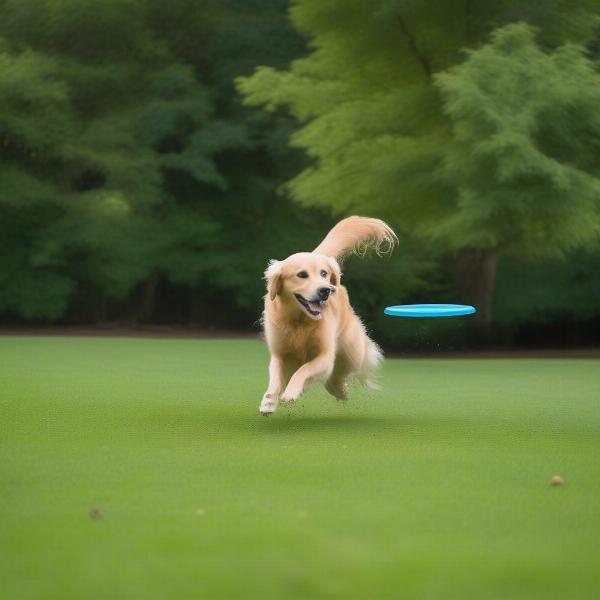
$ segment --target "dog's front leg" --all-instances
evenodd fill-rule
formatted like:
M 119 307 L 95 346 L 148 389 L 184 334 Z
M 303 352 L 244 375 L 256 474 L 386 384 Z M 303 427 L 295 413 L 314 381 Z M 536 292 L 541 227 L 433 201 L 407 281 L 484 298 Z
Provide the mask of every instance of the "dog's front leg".
M 302 393 L 308 381 L 315 378 L 320 378 L 327 379 L 333 370 L 335 357 L 333 353 L 323 353 L 301 366 L 292 376 L 281 397 L 281 402 L 288 402 L 296 400 Z
M 279 400 L 279 395 L 284 384 L 283 375 L 283 366 L 280 358 L 272 354 L 269 365 L 269 382 L 267 390 L 264 395 L 259 410 L 264 415 L 268 415 L 274 412 L 277 407 Z

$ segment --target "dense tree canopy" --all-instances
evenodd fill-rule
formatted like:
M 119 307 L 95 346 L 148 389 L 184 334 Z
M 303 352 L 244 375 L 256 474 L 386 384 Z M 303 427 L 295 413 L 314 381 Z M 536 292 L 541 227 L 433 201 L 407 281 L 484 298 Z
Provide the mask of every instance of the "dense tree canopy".
M 491 43 L 469 54 L 464 63 L 436 77 L 436 85 L 440 88 L 444 111 L 453 124 L 453 143 L 443 159 L 440 177 L 458 191 L 447 218 L 436 223 L 432 229 L 449 240 L 453 246 L 491 247 L 528 255 L 559 255 L 572 248 L 596 242 L 600 232 L 600 118 L 595 108 L 600 105 L 600 75 L 579 46 L 569 44 L 547 53 L 535 43 L 533 29 L 523 24 L 506 26 L 494 32 Z
M 287 29 L 282 2 L 264 3 L 259 29 L 253 29 L 252 6 L 242 2 L 142 2 L 61 0 L 57 2 L 2 2 L 2 45 L 0 81 L 2 156 L 0 179 L 3 242 L 0 309 L 29 317 L 58 317 L 78 293 L 102 310 L 106 300 L 125 297 L 139 282 L 147 281 L 151 290 L 160 276 L 174 283 L 198 287 L 210 279 L 213 288 L 239 285 L 232 273 L 222 274 L 233 262 L 243 265 L 248 255 L 240 255 L 238 244 L 254 239 L 258 217 L 271 199 L 277 180 L 270 152 L 285 160 L 286 124 L 240 108 L 232 88 L 233 76 L 249 70 L 248 61 L 269 60 L 261 36 L 269 35 L 275 40 L 273 65 L 297 53 L 302 43 Z M 243 209 L 246 221 L 231 224 L 231 215 L 239 217 Z
M 387 216 L 411 234 L 456 255 L 457 271 L 465 300 L 478 304 L 481 320 L 489 322 L 496 263 L 499 254 L 559 254 L 572 247 L 597 243 L 600 223 L 600 182 L 598 170 L 599 122 L 594 108 L 598 105 L 600 76 L 583 47 L 592 40 L 600 11 L 598 3 L 568 3 L 500 2 L 447 2 L 391 0 L 317 3 L 313 0 L 299 0 L 291 13 L 296 28 L 311 36 L 312 54 L 293 62 L 287 72 L 261 66 L 252 77 L 240 80 L 239 86 L 249 103 L 272 109 L 284 104 L 301 123 L 291 142 L 304 149 L 314 162 L 287 184 L 291 195 L 305 205 L 330 207 L 337 213 L 373 211 Z M 502 25 L 518 18 L 541 27 L 537 42 L 534 28 L 524 22 Z
M 200 232 L 210 237 L 216 227 L 202 213 L 169 203 L 164 179 L 171 172 L 179 171 L 200 182 L 224 185 L 213 158 L 215 142 L 210 134 L 214 109 L 207 88 L 198 81 L 191 66 L 175 60 L 157 35 L 153 37 L 140 3 L 102 2 L 83 3 L 64 0 L 60 2 L 15 2 L 4 5 L 11 18 L 5 18 L 3 68 L 0 73 L 3 149 L 1 180 L 5 235 L 27 236 L 31 243 L 14 243 L 4 257 L 11 269 L 2 269 L 3 308 L 18 311 L 29 317 L 61 315 L 77 281 L 112 298 L 121 296 L 146 277 L 175 246 L 192 253 L 205 247 Z M 230 144 L 237 134 L 227 130 L 221 145 Z
M 600 311 L 584 299 L 600 285 L 598 238 L 598 14 L 596 0 L 499 1 L 365 0 L 174 0 L 166 4 L 157 0 L 0 0 L 0 322 L 194 322 L 210 327 L 250 327 L 259 314 L 264 285 L 260 277 L 267 260 L 314 247 L 336 218 L 354 212 L 384 217 L 401 233 L 402 247 L 390 260 L 349 260 L 343 267 L 355 306 L 380 341 L 390 346 L 436 339 L 458 343 L 464 321 L 413 325 L 386 320 L 381 311 L 386 304 L 405 301 L 453 301 L 461 296 L 478 304 L 489 321 L 496 264 L 501 256 L 493 304 L 501 340 L 517 334 L 523 323 L 572 320 L 576 310 L 590 322 Z

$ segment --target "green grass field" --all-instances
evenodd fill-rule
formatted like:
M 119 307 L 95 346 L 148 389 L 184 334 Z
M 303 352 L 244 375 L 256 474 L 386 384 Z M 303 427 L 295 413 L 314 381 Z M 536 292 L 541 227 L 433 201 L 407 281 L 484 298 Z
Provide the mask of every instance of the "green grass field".
M 592 360 L 387 360 L 381 378 L 381 393 L 355 389 L 348 404 L 337 403 L 321 389 L 312 390 L 294 406 L 265 419 L 256 412 L 266 384 L 267 348 L 255 340 L 223 341 L 0 337 L 0 598 L 8 600 L 51 598 L 56 600 L 238 598 L 578 599 L 598 597 L 600 582 L 600 362 Z M 566 478 L 563 487 L 549 487 L 548 480 L 556 473 Z M 103 518 L 89 517 L 95 507 Z

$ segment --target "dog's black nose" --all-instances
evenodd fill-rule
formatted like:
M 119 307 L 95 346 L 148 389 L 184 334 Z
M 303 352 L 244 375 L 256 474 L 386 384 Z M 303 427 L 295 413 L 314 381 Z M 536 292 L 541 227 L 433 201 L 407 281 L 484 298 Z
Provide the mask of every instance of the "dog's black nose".
M 332 290 L 328 287 L 323 287 L 318 290 L 318 294 L 320 299 L 323 300 L 327 300 Z

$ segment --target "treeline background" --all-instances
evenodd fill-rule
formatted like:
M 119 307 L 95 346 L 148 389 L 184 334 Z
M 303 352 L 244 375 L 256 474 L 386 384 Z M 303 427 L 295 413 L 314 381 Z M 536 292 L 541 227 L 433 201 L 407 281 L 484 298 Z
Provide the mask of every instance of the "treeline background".
M 401 243 L 392 258 L 349 258 L 342 267 L 355 309 L 386 348 L 454 348 L 485 344 L 500 346 L 574 346 L 600 343 L 600 117 L 598 63 L 600 56 L 599 1 L 536 1 L 304 0 L 292 4 L 278 0 L 0 0 L 0 324 L 7 326 L 62 324 L 176 324 L 212 329 L 256 329 L 264 290 L 262 274 L 268 260 L 313 248 L 338 219 L 349 214 L 381 216 L 397 230 Z M 471 302 L 483 309 L 478 319 L 408 321 L 383 317 L 385 305 L 414 302 Z

